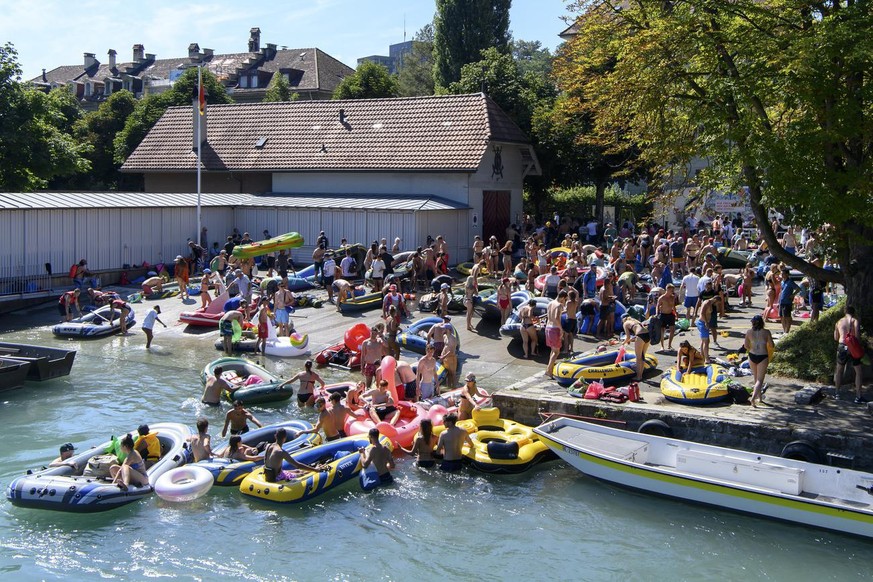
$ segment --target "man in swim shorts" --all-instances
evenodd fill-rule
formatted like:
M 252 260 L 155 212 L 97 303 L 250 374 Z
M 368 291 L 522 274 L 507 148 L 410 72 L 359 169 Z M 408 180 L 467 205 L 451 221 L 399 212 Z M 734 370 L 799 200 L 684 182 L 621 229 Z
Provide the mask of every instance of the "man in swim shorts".
M 225 355 L 231 356 L 233 352 L 233 334 L 234 336 L 233 322 L 237 321 L 241 326 L 244 320 L 243 314 L 237 310 L 229 310 L 219 319 L 219 331 L 222 338 Z
M 563 334 L 561 327 L 561 316 L 564 310 L 564 306 L 567 302 L 568 294 L 566 290 L 561 290 L 558 294 L 557 298 L 552 300 L 547 307 L 547 320 L 545 329 L 546 343 L 551 350 L 546 373 L 546 376 L 553 379 L 553 371 L 559 355 L 562 346 Z
M 435 395 L 439 394 L 438 385 L 438 380 L 436 372 L 437 362 L 434 356 L 435 348 L 431 343 L 426 346 L 426 353 L 419 361 L 417 365 L 416 380 L 416 392 L 415 401 L 432 398 Z
M 391 450 L 389 449 L 380 442 L 380 434 L 378 428 L 371 428 L 368 433 L 370 447 L 360 449 L 362 456 L 362 466 L 366 468 L 373 464 L 378 472 L 381 484 L 390 484 L 394 482 L 393 477 L 389 471 L 395 467 L 393 460 Z
M 383 355 L 383 343 L 379 337 L 378 331 L 376 327 L 370 327 L 370 338 L 364 341 L 361 346 L 361 363 L 366 387 L 370 388 L 376 372 L 377 367 Z
M 221 437 L 225 437 L 229 427 L 231 435 L 242 435 L 249 431 L 247 421 L 250 420 L 260 428 L 263 426 L 249 411 L 244 408 L 240 400 L 233 401 L 233 408 L 227 412 L 224 425 L 221 433 Z
M 370 405 L 365 405 L 364 409 L 376 425 L 381 422 L 387 422 L 392 425 L 396 425 L 400 415 L 392 395 L 388 390 L 388 381 L 383 379 L 379 381 L 377 388 L 370 390 L 361 396 L 365 398 L 370 398 Z
M 213 369 L 214 375 L 208 376 L 204 390 L 201 399 L 202 403 L 212 406 L 219 406 L 221 401 L 221 396 L 225 390 L 231 391 L 229 383 L 222 377 L 223 371 L 222 367 L 218 366 Z
M 465 443 L 472 449 L 473 443 L 467 431 L 456 426 L 458 418 L 455 413 L 450 413 L 444 416 L 444 422 L 446 429 L 440 434 L 435 452 L 442 455 L 442 461 L 440 465 L 440 469 L 447 472 L 453 472 L 458 470 L 462 467 L 463 449 Z
M 282 470 L 283 461 L 286 461 L 299 469 L 304 471 L 315 472 L 324 471 L 328 470 L 328 466 L 323 464 L 312 466 L 301 463 L 292 458 L 290 454 L 282 448 L 287 438 L 287 432 L 285 428 L 280 428 L 276 431 L 275 438 L 275 442 L 268 445 L 264 454 L 264 477 L 267 482 L 274 482 L 290 480 L 300 475 L 298 471 L 288 471 Z

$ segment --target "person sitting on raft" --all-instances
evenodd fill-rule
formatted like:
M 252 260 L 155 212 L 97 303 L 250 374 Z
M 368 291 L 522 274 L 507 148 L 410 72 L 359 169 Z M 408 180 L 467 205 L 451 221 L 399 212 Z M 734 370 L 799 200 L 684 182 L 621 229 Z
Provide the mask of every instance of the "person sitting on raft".
M 371 428 L 368 433 L 370 447 L 359 449 L 362 455 L 362 466 L 366 468 L 373 464 L 378 472 L 379 478 L 381 484 L 391 484 L 394 480 L 390 472 L 395 466 L 392 456 L 391 450 L 380 442 L 380 431 L 376 428 Z
M 370 390 L 361 396 L 370 399 L 370 404 L 363 407 L 375 424 L 382 422 L 387 422 L 393 426 L 396 425 L 400 415 L 393 398 L 391 394 L 388 390 L 388 381 L 383 379 L 378 382 L 377 388 Z
M 236 435 L 231 436 L 227 447 L 223 452 L 223 457 L 241 462 L 250 461 L 261 461 L 262 457 L 258 456 L 259 452 L 256 447 L 252 447 L 242 444 L 240 435 Z
M 155 464 L 161 457 L 161 445 L 156 433 L 151 432 L 147 424 L 143 424 L 138 427 L 138 435 L 134 443 L 134 449 L 141 455 L 145 462 L 146 468 L 148 468 Z
M 677 370 L 682 374 L 690 373 L 693 367 L 705 365 L 704 359 L 700 351 L 695 348 L 685 339 L 680 345 L 677 355 Z
M 264 455 L 264 477 L 267 482 L 273 482 L 293 480 L 303 474 L 302 471 L 315 472 L 326 471 L 329 467 L 324 464 L 315 465 L 315 467 L 299 462 L 292 458 L 290 454 L 282 448 L 287 438 L 287 432 L 285 428 L 280 428 L 276 431 L 275 438 L 275 442 L 267 446 Z M 291 470 L 282 470 L 284 460 L 303 471 Z

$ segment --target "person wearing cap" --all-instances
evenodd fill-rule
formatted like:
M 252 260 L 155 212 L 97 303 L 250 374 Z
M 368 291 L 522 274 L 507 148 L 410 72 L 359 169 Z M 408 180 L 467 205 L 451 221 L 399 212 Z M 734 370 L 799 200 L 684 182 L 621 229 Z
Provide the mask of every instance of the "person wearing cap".
M 388 294 L 386 294 L 383 300 L 382 312 L 383 318 L 388 316 L 388 312 L 391 306 L 396 307 L 396 312 L 398 319 L 409 315 L 406 307 L 404 298 L 398 291 L 397 284 L 391 284 L 388 288 Z
M 607 222 L 603 233 L 605 240 L 606 244 L 608 247 L 612 245 L 618 233 L 612 222 Z
M 242 300 L 248 303 L 251 301 L 252 288 L 251 281 L 241 268 L 237 268 L 234 272 L 236 278 L 228 285 L 228 289 L 236 288 L 237 289 Z
M 147 469 L 161 459 L 161 445 L 156 432 L 151 432 L 147 424 L 143 424 L 138 427 L 138 435 L 135 440 L 134 445 L 134 449 L 143 457 Z
M 450 286 L 446 283 L 441 283 L 440 292 L 438 298 L 438 307 L 437 312 L 439 316 L 448 317 L 448 309 L 451 298 L 450 291 Z
M 159 322 L 166 328 L 166 324 L 159 319 L 158 315 L 160 314 L 161 310 L 159 305 L 154 305 L 146 314 L 142 324 L 142 328 L 147 340 L 146 349 L 150 349 L 153 337 L 153 330 L 155 322 Z
M 488 393 L 478 388 L 476 376 L 472 373 L 468 373 L 465 377 L 465 383 L 460 392 L 460 399 L 458 407 L 458 420 L 466 420 L 472 418 L 472 412 L 481 407 L 477 402 L 477 398 L 489 398 Z
M 52 461 L 49 465 L 49 467 L 58 467 L 67 466 L 72 468 L 74 474 L 79 474 L 79 467 L 77 463 L 71 459 L 76 449 L 72 443 L 68 442 L 61 445 L 59 449 L 59 457 Z
M 174 261 L 174 278 L 178 284 L 181 298 L 183 302 L 189 298 L 188 293 L 189 271 L 188 263 L 181 255 L 177 255 Z

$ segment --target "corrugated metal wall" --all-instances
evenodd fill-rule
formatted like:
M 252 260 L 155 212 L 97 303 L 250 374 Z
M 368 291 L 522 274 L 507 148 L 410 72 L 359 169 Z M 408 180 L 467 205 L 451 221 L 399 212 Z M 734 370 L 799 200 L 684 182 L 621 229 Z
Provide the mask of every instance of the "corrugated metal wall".
M 171 207 L 167 208 L 54 209 L 0 210 L 0 273 L 0 277 L 43 274 L 45 263 L 51 263 L 53 273 L 64 273 L 81 258 L 85 258 L 92 270 L 118 269 L 125 264 L 134 265 L 172 261 L 177 254 L 188 255 L 186 240 L 196 236 L 196 209 Z M 208 228 L 207 243 L 218 242 L 220 247 L 234 227 L 250 233 L 255 240 L 259 240 L 265 227 L 273 236 L 293 231 L 303 234 L 306 245 L 291 254 L 297 262 L 309 262 L 318 232 L 324 229 L 334 247 L 344 238 L 367 245 L 373 239 L 387 238 L 390 246 L 398 235 L 405 251 L 424 244 L 427 236 L 442 234 L 450 244 L 450 257 L 466 256 L 469 245 L 468 212 L 454 210 L 421 212 L 325 210 L 298 210 L 286 208 L 250 208 L 209 207 L 202 210 L 202 224 Z

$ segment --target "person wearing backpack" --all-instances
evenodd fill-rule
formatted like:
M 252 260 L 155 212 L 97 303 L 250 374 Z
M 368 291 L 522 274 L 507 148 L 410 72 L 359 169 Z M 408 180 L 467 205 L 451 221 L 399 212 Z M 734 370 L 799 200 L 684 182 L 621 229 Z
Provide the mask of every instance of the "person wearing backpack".
M 860 325 L 855 316 L 855 310 L 853 306 L 846 306 L 845 315 L 836 324 L 834 334 L 834 340 L 838 342 L 838 346 L 834 379 L 835 388 L 838 392 L 842 384 L 842 376 L 846 365 L 851 361 L 855 376 L 854 380 L 856 396 L 853 403 L 862 404 L 869 401 L 861 395 L 862 383 L 861 359 L 864 355 L 864 349 L 860 342 Z

